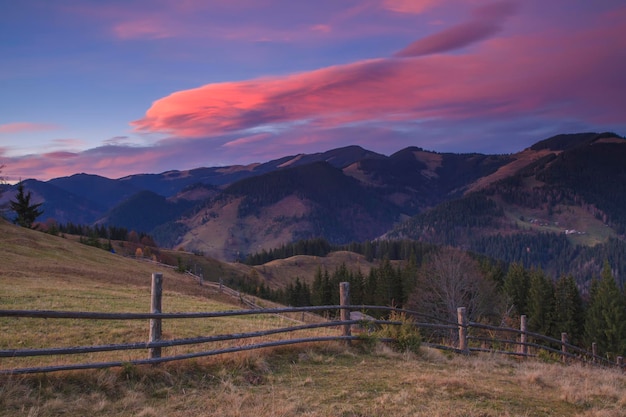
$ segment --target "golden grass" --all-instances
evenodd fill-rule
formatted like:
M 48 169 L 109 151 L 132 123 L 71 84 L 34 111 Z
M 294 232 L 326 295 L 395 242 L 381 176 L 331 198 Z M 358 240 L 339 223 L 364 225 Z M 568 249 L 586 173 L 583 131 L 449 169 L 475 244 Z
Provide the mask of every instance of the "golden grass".
M 0 232 L 4 237 L 0 243 L 0 309 L 27 310 L 59 310 L 126 313 L 137 312 L 149 312 L 151 271 L 164 273 L 163 312 L 194 312 L 231 310 L 243 308 L 211 288 L 201 286 L 188 276 L 176 273 L 171 269 L 124 258 L 65 239 L 13 226 L 0 221 Z M 2 317 L 0 321 L 0 349 L 30 349 L 144 342 L 148 340 L 149 320 L 97 320 L 45 319 Z M 167 340 L 256 331 L 295 325 L 293 319 L 275 315 L 255 315 L 224 318 L 163 320 L 163 339 Z M 24 367 L 107 361 L 125 361 L 147 358 L 146 350 L 133 350 L 47 357 L 3 358 L 0 363 L 0 369 L 11 369 Z M 239 341 L 226 341 L 212 344 L 181 346 L 163 349 L 163 357 L 221 348 L 243 343 Z M 318 330 L 316 334 L 337 334 L 335 328 L 322 332 Z M 259 338 L 245 340 L 245 344 L 258 342 Z

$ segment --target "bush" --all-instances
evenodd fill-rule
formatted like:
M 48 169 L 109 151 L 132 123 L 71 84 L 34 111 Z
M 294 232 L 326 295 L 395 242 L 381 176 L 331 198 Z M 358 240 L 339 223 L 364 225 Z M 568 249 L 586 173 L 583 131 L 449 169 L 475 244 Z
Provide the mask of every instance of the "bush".
M 375 334 L 379 337 L 384 338 L 390 338 L 394 340 L 393 347 L 399 351 L 403 352 L 408 351 L 418 354 L 419 352 L 422 340 L 421 334 L 415 326 L 414 321 L 412 317 L 407 317 L 405 313 L 392 312 L 389 317 L 389 321 L 396 321 L 402 323 L 398 325 L 394 324 L 388 324 L 382 325 L 380 330 Z

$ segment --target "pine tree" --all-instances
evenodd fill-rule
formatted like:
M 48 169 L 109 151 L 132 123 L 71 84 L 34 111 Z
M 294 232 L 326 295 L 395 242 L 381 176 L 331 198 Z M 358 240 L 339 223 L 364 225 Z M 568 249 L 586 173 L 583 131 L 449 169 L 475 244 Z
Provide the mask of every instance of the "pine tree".
M 578 345 L 582 342 L 582 338 L 584 330 L 584 311 L 583 302 L 574 278 L 570 275 L 562 275 L 556 283 L 555 288 L 554 321 L 555 331 L 560 332 L 566 332 L 571 343 Z
M 311 297 L 312 305 L 316 306 L 323 305 L 323 278 L 322 271 L 320 266 L 318 266 L 312 285 L 311 292 Z
M 554 311 L 554 288 L 552 283 L 548 277 L 541 270 L 531 271 L 530 283 L 528 293 L 527 309 L 529 330 L 547 335 L 554 335 L 554 327 L 553 323 Z
M 585 332 L 588 345 L 596 341 L 600 353 L 605 353 L 614 357 L 626 354 L 626 303 L 623 295 L 619 290 L 608 263 L 605 262 L 600 281 L 592 282 L 591 296 L 585 322 Z
M 23 182 L 18 183 L 18 192 L 16 195 L 16 201 L 11 201 L 10 204 L 11 209 L 16 213 L 16 217 L 13 222 L 23 227 L 31 228 L 37 217 L 43 214 L 43 210 L 38 210 L 42 203 L 34 204 L 30 204 L 31 196 L 31 192 L 25 193 Z
M 523 315 L 528 313 L 527 309 L 528 293 L 530 285 L 530 279 L 529 274 L 521 264 L 517 263 L 513 263 L 509 268 L 504 280 L 503 288 L 505 293 L 513 307 L 514 311 L 517 316 Z

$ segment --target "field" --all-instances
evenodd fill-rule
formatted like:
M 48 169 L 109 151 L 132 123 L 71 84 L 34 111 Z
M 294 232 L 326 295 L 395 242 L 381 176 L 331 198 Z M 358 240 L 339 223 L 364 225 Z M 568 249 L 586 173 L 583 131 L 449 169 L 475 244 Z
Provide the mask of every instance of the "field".
M 424 348 L 419 354 L 399 353 L 380 343 L 355 343 L 350 347 L 333 342 L 295 347 L 270 349 L 150 366 L 126 366 L 106 370 L 61 372 L 20 376 L 0 376 L 0 416 L 136 416 L 140 417 L 163 416 L 325 416 L 358 417 L 397 416 L 450 416 L 454 417 L 539 416 L 617 417 L 626 415 L 626 377 L 622 371 L 553 363 L 548 361 L 525 361 L 489 355 L 458 356 Z M 163 272 L 165 285 L 164 311 L 203 311 L 241 308 L 219 293 L 169 269 L 124 258 L 61 238 L 17 228 L 0 221 L 0 309 L 39 309 L 138 312 L 148 312 L 150 273 Z M 1 318 L 0 323 L 0 348 L 4 349 L 146 340 L 148 323 L 100 321 L 88 326 L 73 321 Z M 230 319 L 184 320 L 174 324 L 164 323 L 165 337 L 187 337 L 283 326 L 285 319 L 274 316 L 268 318 L 239 317 Z M 67 358 L 0 359 L 0 369 L 71 360 Z M 145 357 L 146 352 L 136 351 L 130 355 Z

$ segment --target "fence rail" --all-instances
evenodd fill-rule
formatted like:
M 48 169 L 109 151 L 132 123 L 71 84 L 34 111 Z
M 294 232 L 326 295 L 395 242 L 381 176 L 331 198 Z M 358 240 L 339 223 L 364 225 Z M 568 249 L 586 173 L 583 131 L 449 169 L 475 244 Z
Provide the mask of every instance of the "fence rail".
M 0 358 L 18 358 L 84 354 L 119 351 L 149 350 L 149 358 L 138 359 L 4 369 L 0 369 L 0 375 L 7 374 L 11 375 L 102 368 L 161 363 L 273 347 L 305 343 L 361 340 L 364 335 L 352 335 L 352 328 L 361 328 L 366 332 L 373 327 L 385 325 L 402 325 L 403 321 L 379 320 L 366 315 L 357 320 L 350 318 L 350 312 L 364 312 L 379 311 L 400 313 L 412 318 L 412 324 L 424 333 L 455 335 L 439 344 L 431 339 L 422 343 L 427 346 L 463 354 L 474 352 L 490 352 L 521 357 L 534 357 L 542 350 L 556 355 L 563 361 L 573 360 L 605 366 L 623 366 L 623 358 L 619 357 L 613 362 L 596 354 L 595 344 L 590 352 L 568 343 L 566 333 L 560 340 L 529 331 L 525 328 L 526 318 L 522 317 L 520 329 L 492 326 L 468 321 L 465 308 L 458 308 L 458 322 L 418 322 L 417 318 L 434 319 L 413 311 L 382 306 L 362 305 L 350 305 L 348 283 L 341 283 L 341 305 L 274 308 L 259 309 L 255 304 L 254 309 L 208 312 L 180 313 L 164 313 L 160 311 L 161 274 L 153 274 L 153 288 L 150 313 L 113 313 L 39 310 L 0 310 L 0 317 L 25 318 L 99 320 L 150 320 L 149 341 L 72 347 L 0 349 Z M 338 311 L 339 320 L 327 320 L 315 323 L 246 332 L 167 340 L 161 340 L 161 320 L 217 318 L 251 315 L 278 315 L 292 313 L 314 313 L 321 312 Z M 335 334 L 320 336 L 294 337 L 243 344 L 162 357 L 162 349 L 188 345 L 200 345 L 228 341 L 242 341 L 277 335 L 292 335 L 297 332 L 324 328 L 334 329 Z M 385 342 L 393 342 L 391 338 L 386 337 L 378 339 Z M 491 337 L 485 332 L 492 332 Z

